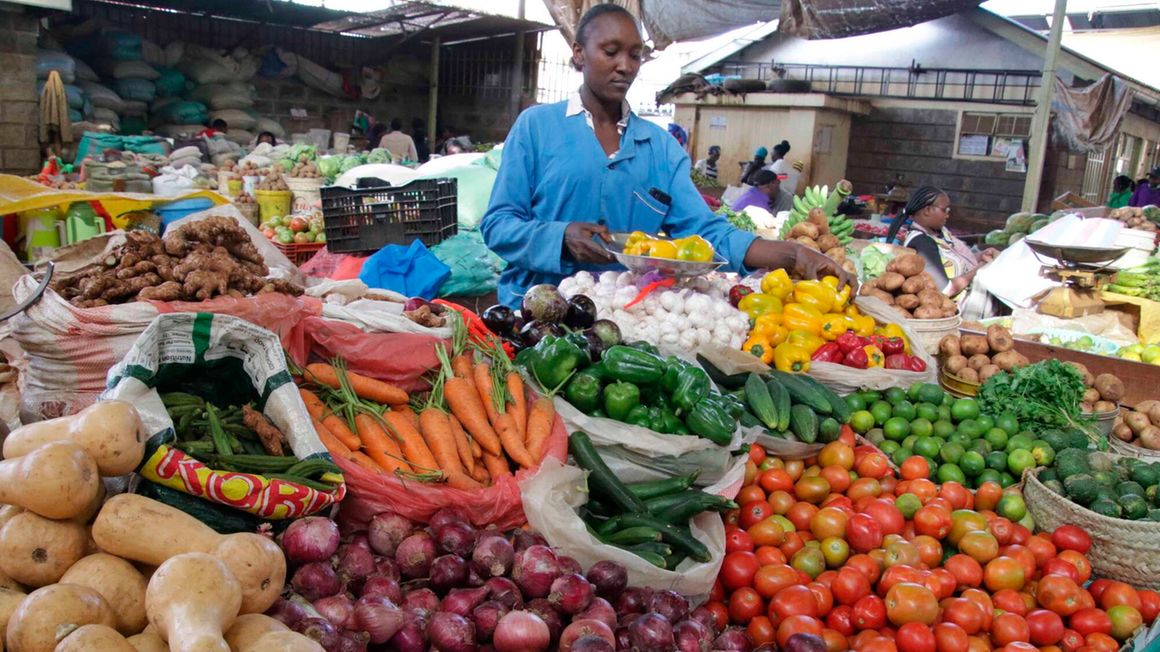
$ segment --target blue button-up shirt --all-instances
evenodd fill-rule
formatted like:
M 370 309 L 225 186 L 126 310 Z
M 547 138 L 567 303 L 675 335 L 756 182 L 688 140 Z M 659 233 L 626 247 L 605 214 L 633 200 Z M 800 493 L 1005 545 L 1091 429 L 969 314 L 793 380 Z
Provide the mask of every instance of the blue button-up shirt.
M 711 212 L 690 179 L 690 159 L 674 138 L 658 126 L 631 114 L 616 154 L 608 158 L 583 113 L 569 113 L 569 101 L 529 108 L 520 115 L 504 143 L 502 162 L 486 214 L 480 226 L 486 245 L 509 263 L 500 278 L 498 292 L 501 304 L 517 307 L 527 287 L 542 283 L 555 283 L 580 270 L 601 271 L 620 267 L 577 263 L 564 256 L 564 231 L 571 221 L 599 222 L 614 232 L 644 231 L 680 237 L 697 234 L 706 238 L 735 271 L 743 268 L 744 257 L 755 236 L 732 227 L 726 219 Z M 655 196 L 662 193 L 670 198 L 668 206 Z

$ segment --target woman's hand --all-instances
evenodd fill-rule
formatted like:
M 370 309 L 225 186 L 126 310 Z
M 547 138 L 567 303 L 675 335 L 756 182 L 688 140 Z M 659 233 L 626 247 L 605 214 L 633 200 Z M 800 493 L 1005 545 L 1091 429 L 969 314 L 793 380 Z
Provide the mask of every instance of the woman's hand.
M 819 279 L 827 275 L 836 276 L 840 281 L 839 288 L 846 285 L 854 287 L 856 279 L 831 258 L 817 251 L 803 245 L 798 244 L 795 254 L 794 271 L 798 277 L 809 279 Z
M 987 264 L 994 260 L 1001 252 L 994 248 L 989 248 L 982 251 L 979 255 L 980 264 Z
M 822 253 L 795 242 L 757 238 L 752 243 L 747 251 L 744 261 L 745 266 L 751 269 L 772 269 L 783 268 L 794 271 L 795 275 L 803 278 L 816 279 L 829 274 L 837 277 L 840 281 L 840 286 L 850 285 L 853 290 L 856 281 L 855 277 L 847 272 L 837 263 Z
M 566 228 L 564 236 L 564 244 L 572 259 L 578 262 L 601 263 L 611 263 L 614 259 L 608 251 L 593 240 L 594 235 L 611 244 L 612 240 L 608 230 L 604 225 L 586 222 L 572 222 Z

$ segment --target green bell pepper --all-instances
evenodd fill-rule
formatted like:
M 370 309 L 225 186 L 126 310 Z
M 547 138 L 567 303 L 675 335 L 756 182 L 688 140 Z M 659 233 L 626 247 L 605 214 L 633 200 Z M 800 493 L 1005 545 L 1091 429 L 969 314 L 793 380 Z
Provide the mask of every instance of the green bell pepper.
M 737 422 L 730 416 L 726 409 L 713 401 L 707 399 L 700 402 L 686 415 L 685 424 L 690 431 L 719 445 L 726 445 L 730 443 Z
M 530 360 L 530 366 L 534 376 L 545 390 L 551 390 L 560 386 L 572 372 L 584 368 L 589 362 L 587 355 L 574 343 L 566 339 L 548 335 L 543 338 L 534 348 L 534 355 Z
M 615 345 L 605 351 L 602 358 L 602 365 L 609 378 L 619 381 L 627 382 L 639 385 L 658 383 L 666 370 L 663 361 L 655 355 L 629 347 L 621 345 Z
M 661 427 L 656 431 L 668 434 L 674 434 L 685 427 L 680 418 L 671 410 L 666 408 L 659 408 L 661 423 Z
M 692 365 L 689 365 L 677 372 L 677 385 L 671 394 L 672 404 L 683 412 L 687 412 L 693 409 L 696 404 L 708 396 L 712 383 L 707 373 L 703 370 Z
M 647 341 L 638 340 L 626 345 L 634 349 L 650 353 L 656 356 L 660 355 L 658 348 Z
M 601 398 L 602 382 L 596 374 L 587 369 L 578 373 L 569 381 L 564 393 L 565 399 L 582 412 L 586 414 L 592 414 L 601 404 Z
M 650 413 L 650 408 L 638 404 L 630 410 L 624 420 L 625 423 L 651 429 Z
M 630 383 L 617 381 L 606 386 L 603 390 L 603 402 L 604 410 L 609 418 L 621 421 L 625 421 L 632 409 L 640 404 L 640 393 L 636 385 Z
M 664 360 L 665 370 L 661 380 L 660 385 L 663 391 L 670 396 L 675 392 L 679 383 L 681 371 L 689 366 L 686 362 L 674 356 L 670 356 Z

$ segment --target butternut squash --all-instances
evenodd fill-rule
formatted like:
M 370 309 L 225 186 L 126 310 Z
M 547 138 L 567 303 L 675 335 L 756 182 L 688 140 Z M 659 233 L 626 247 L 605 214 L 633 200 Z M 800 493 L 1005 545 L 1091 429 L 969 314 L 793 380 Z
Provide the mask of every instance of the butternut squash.
M 24 508 L 14 505 L 2 505 L 0 508 L 0 529 L 2 529 L 7 522 L 9 520 L 16 515 L 24 511 Z
M 218 558 L 206 553 L 192 552 L 175 556 L 162 564 L 149 582 L 146 592 L 146 607 L 149 619 L 169 645 L 171 652 L 229 652 L 229 647 L 224 639 L 224 632 L 232 625 L 238 614 L 242 599 L 242 587 L 225 564 Z
M 268 633 L 257 640 L 251 646 L 237 649 L 237 652 L 325 652 L 324 648 L 314 640 L 303 635 L 288 630 Z
M 79 513 L 70 520 L 82 524 L 88 524 L 96 515 L 102 506 L 104 501 L 107 496 L 107 491 L 102 481 L 98 485 L 98 490 L 92 501 Z
M 132 645 L 136 652 L 169 652 L 169 647 L 161 637 L 156 632 L 148 631 L 129 637 L 128 642 Z
M 251 647 L 256 641 L 267 633 L 281 631 L 289 631 L 286 625 L 275 619 L 263 614 L 252 613 L 238 616 L 234 623 L 225 634 L 224 638 L 231 649 L 236 652 Z
M 27 596 L 16 609 L 8 623 L 6 638 L 8 652 L 52 652 L 60 641 L 79 627 L 90 624 L 97 624 L 113 627 L 116 620 L 109 605 L 98 593 L 86 587 L 67 584 L 53 584 L 36 590 Z
M 87 536 L 86 526 L 70 521 L 56 521 L 42 517 L 32 512 L 23 512 L 10 520 L 0 532 L 0 570 L 17 582 L 30 587 L 41 587 L 58 582 L 68 569 L 85 555 Z
M 252 533 L 221 535 L 186 513 L 151 499 L 131 494 L 122 494 L 108 499 L 93 524 L 92 533 L 101 550 L 125 559 L 158 566 L 178 554 L 197 552 L 213 554 L 223 561 L 241 584 L 243 593 L 242 613 L 260 613 L 266 611 L 278 597 L 286 578 L 285 556 L 271 539 Z M 141 532 L 149 532 L 151 536 L 141 536 Z
M 63 440 L 73 441 L 86 450 L 95 460 L 102 476 L 121 476 L 134 471 L 142 461 L 147 435 L 137 412 L 131 404 L 121 401 L 101 401 L 73 415 L 25 425 L 10 433 L 3 443 L 3 455 L 6 459 L 24 456 L 48 442 Z
M 0 588 L 0 650 L 4 649 L 3 642 L 5 638 L 7 625 L 12 615 L 23 600 L 27 597 L 23 591 L 17 590 L 4 589 Z
M 117 631 L 107 626 L 96 624 L 91 624 L 80 627 L 62 639 L 56 647 L 54 652 L 135 652 L 135 648 Z
M 147 583 L 143 575 L 129 562 L 106 553 L 98 553 L 84 557 L 71 566 L 63 575 L 61 582 L 85 586 L 99 592 L 110 605 L 116 617 L 116 629 L 121 635 L 129 636 L 141 632 L 147 624 L 145 609 L 145 594 Z
M 101 482 L 96 463 L 80 446 L 71 442 L 59 441 L 46 444 L 24 456 L 0 461 L 0 503 L 17 505 L 50 519 L 71 519 L 82 513 L 91 505 L 100 489 Z
M 9 590 L 20 591 L 22 592 L 23 588 L 20 584 L 8 576 L 0 569 L 0 590 Z

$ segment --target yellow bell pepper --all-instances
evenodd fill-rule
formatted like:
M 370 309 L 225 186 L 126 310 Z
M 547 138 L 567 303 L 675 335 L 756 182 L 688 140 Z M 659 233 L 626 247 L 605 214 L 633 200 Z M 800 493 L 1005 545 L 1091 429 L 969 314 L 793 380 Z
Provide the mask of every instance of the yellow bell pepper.
M 808 305 L 797 303 L 792 303 L 784 307 L 782 323 L 789 331 L 798 330 L 806 331 L 817 335 L 821 334 L 823 314 L 818 308 Z
M 761 288 L 762 293 L 768 294 L 777 297 L 783 301 L 792 293 L 794 285 L 785 269 L 776 269 L 769 272 L 762 278 Z
M 862 348 L 867 353 L 868 363 L 868 368 L 883 367 L 884 365 L 885 356 L 879 348 L 873 345 L 869 345 Z
M 911 355 L 911 350 L 910 343 L 900 325 L 896 323 L 889 323 L 880 328 L 878 333 L 888 338 L 896 337 L 900 338 L 904 342 L 906 355 Z
M 844 313 L 849 316 L 854 317 L 862 316 L 856 304 L 850 304 L 845 308 Z
M 834 305 L 831 310 L 837 312 L 844 310 L 846 308 L 851 296 L 851 287 L 848 285 L 836 293 L 836 299 Z
M 757 336 L 762 336 L 768 338 L 771 344 L 775 346 L 785 340 L 788 333 L 787 329 L 781 325 L 781 315 L 774 313 L 767 313 L 756 318 L 750 333 L 750 337 Z
M 672 241 L 652 239 L 648 240 L 643 243 L 643 250 L 641 255 L 657 258 L 670 259 L 677 259 L 677 247 Z
M 789 330 L 784 343 L 786 343 L 801 347 L 806 350 L 811 355 L 826 342 L 821 336 L 816 334 L 798 330 Z
M 649 235 L 642 231 L 637 230 L 630 233 L 625 242 L 625 247 L 627 247 L 638 244 L 644 241 L 652 239 Z
M 856 335 L 864 337 L 874 334 L 875 320 L 870 316 L 861 315 L 853 317 L 855 324 L 853 329 Z
M 793 298 L 795 302 L 815 307 L 822 313 L 830 312 L 837 300 L 836 290 L 819 281 L 806 280 L 797 282 L 794 286 Z
M 746 341 L 742 347 L 743 351 L 750 353 L 761 360 L 764 364 L 772 364 L 774 357 L 776 345 L 772 344 L 766 336 L 753 334 Z
M 688 237 L 675 240 L 674 243 L 677 248 L 677 260 L 701 262 L 708 262 L 713 259 L 714 251 L 710 243 L 699 235 L 688 236 Z
M 799 346 L 786 342 L 777 346 L 774 351 L 774 364 L 777 369 L 784 372 L 795 373 L 799 372 L 804 373 L 809 370 L 811 353 Z
M 738 304 L 738 309 L 747 314 L 751 319 L 755 320 L 762 315 L 771 313 L 775 314 L 779 314 L 783 312 L 783 308 L 782 301 L 775 296 L 762 293 L 751 293 L 742 298 Z
M 849 330 L 846 315 L 839 313 L 835 314 L 828 314 L 824 316 L 821 335 L 827 341 L 833 341 Z
M 833 289 L 837 292 L 840 281 L 838 277 L 831 275 L 825 275 L 821 280 L 822 283 Z

